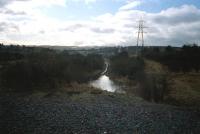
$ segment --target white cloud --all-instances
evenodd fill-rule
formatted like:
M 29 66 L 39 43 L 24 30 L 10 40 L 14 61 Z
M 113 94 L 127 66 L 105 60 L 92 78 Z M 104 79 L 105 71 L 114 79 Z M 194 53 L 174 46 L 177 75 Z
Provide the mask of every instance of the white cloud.
M 150 13 L 142 11 L 130 9 L 129 10 L 119 10 L 115 13 L 106 13 L 95 17 L 91 20 L 83 21 L 75 20 L 67 21 L 54 19 L 44 15 L 40 7 L 44 7 L 43 8 L 55 5 L 66 6 L 66 0 L 59 0 L 58 3 L 54 0 L 50 0 L 48 4 L 37 0 L 22 1 L 18 0 L 19 1 L 13 1 L 8 4 L 0 9 L 0 41 L 6 42 L 5 41 L 23 44 L 40 45 L 77 45 L 81 46 L 86 45 L 136 45 L 137 20 L 141 17 L 139 16 L 144 16 L 146 23 L 149 27 L 145 36 L 145 43 L 148 45 L 182 45 L 183 43 L 199 41 L 200 33 L 200 10 L 194 6 L 189 5 L 185 5 L 177 8 L 171 8 L 162 11 L 158 13 Z
M 140 0 L 135 0 L 130 2 L 129 2 L 125 5 L 120 8 L 119 10 L 128 10 L 133 9 L 138 6 L 142 4 L 142 1 Z

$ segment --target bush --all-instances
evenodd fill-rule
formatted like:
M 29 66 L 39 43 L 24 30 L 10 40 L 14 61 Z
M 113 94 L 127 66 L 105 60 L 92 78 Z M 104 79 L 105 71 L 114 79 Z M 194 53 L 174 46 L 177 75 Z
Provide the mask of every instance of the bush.
M 130 79 L 142 79 L 144 71 L 144 60 L 142 58 L 138 57 L 129 57 L 128 54 L 129 53 L 123 52 L 111 58 L 111 73 L 118 76 L 126 76 Z
M 157 73 L 147 73 L 149 74 L 145 74 L 145 78 L 144 79 L 141 83 L 142 87 L 138 90 L 140 96 L 146 100 L 156 102 L 162 102 L 164 99 L 165 94 L 166 96 L 167 90 L 167 82 L 166 78 L 167 78 L 165 74 Z

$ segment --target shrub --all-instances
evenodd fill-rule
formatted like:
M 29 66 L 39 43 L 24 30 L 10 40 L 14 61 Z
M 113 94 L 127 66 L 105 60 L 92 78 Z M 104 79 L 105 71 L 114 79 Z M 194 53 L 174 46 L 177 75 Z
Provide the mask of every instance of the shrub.
M 144 78 L 143 82 L 141 82 L 142 87 L 138 90 L 140 96 L 149 101 L 160 102 L 162 102 L 167 91 L 166 92 L 167 86 L 167 82 L 166 78 L 167 78 L 165 74 L 157 73 L 147 73 L 149 74 L 145 74 L 145 78 Z
M 111 73 L 118 76 L 126 76 L 130 79 L 138 79 L 138 80 L 142 78 L 143 77 L 144 67 L 144 60 L 142 58 L 138 57 L 129 57 L 127 53 L 125 52 L 123 52 L 111 58 Z

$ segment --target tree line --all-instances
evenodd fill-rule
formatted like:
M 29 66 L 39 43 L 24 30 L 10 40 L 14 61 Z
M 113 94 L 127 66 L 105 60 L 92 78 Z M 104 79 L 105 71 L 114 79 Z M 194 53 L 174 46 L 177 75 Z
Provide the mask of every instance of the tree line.
M 154 60 L 159 62 L 167 66 L 171 71 L 178 72 L 187 72 L 194 71 L 198 72 L 200 69 L 200 61 L 199 63 L 200 55 L 200 47 L 195 44 L 191 44 L 193 45 L 185 45 L 180 48 L 176 48 L 174 47 L 168 46 L 163 49 L 162 49 L 158 47 L 146 48 L 142 51 L 142 55 L 146 58 Z

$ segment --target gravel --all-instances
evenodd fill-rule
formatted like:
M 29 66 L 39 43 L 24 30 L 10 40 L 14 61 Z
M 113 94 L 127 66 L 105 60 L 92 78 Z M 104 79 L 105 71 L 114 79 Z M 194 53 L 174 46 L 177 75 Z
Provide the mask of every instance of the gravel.
M 123 95 L 115 95 L 101 94 L 97 95 L 87 94 L 70 95 L 65 94 L 59 95 L 52 95 L 47 97 L 35 95 L 28 95 L 14 94 L 10 95 L 0 95 L 0 133 L 5 134 L 135 134 L 175 134 L 200 134 L 200 113 L 194 110 L 166 105 L 149 103 L 136 98 Z

